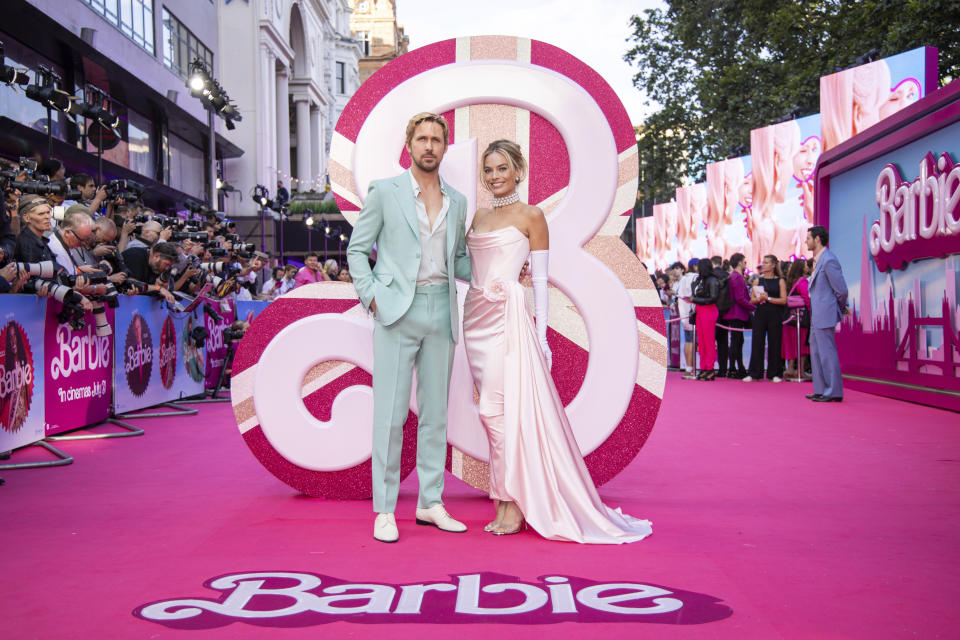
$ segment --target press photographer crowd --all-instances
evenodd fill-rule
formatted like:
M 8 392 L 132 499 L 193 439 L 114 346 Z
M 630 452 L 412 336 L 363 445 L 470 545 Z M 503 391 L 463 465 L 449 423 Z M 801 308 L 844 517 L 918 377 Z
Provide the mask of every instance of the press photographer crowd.
M 318 253 L 307 253 L 304 266 L 280 265 L 267 272 L 272 258 L 249 243 L 243 242 L 233 221 L 190 200 L 184 203 L 185 213 L 163 216 L 143 204 L 144 188 L 131 180 L 114 180 L 98 185 L 92 176 L 80 172 L 66 177 L 64 165 L 54 157 L 39 161 L 21 157 L 19 163 L 1 161 L 0 178 L 5 203 L 0 216 L 0 293 L 27 293 L 55 299 L 64 305 L 58 320 L 78 329 L 83 327 L 85 311 L 93 311 L 98 335 L 109 335 L 111 330 L 104 312 L 105 306 L 117 307 L 119 295 L 148 295 L 163 299 L 173 308 L 178 310 L 200 296 L 214 300 L 269 300 L 305 283 L 329 280 L 351 281 L 348 272 L 331 259 L 321 265 Z

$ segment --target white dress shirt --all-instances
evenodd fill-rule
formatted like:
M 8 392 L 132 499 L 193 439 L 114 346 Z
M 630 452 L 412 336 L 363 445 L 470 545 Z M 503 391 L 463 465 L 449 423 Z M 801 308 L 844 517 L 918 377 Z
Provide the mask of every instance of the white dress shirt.
M 61 241 L 57 233 L 55 232 L 48 237 L 49 242 L 48 247 L 56 259 L 58 264 L 70 275 L 77 275 L 77 269 L 70 255 L 69 251 Z
M 417 286 L 428 285 L 449 285 L 446 258 L 446 216 L 451 202 L 444 181 L 440 178 L 440 186 L 443 197 L 442 206 L 431 229 L 425 203 L 418 197 L 421 191 L 420 187 L 412 173 L 408 169 L 413 192 L 419 226 L 419 235 L 421 246 L 421 261 L 416 280 Z

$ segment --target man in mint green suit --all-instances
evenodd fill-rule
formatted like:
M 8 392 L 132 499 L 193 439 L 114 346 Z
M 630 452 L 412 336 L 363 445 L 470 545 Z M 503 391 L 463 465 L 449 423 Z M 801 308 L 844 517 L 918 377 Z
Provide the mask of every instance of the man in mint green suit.
M 411 169 L 396 177 L 372 181 L 346 253 L 350 270 L 361 303 L 374 314 L 374 409 L 372 471 L 373 507 L 376 514 L 373 537 L 383 542 L 395 542 L 399 536 L 394 514 L 397 502 L 403 430 L 407 417 L 413 369 L 416 365 L 418 418 L 417 459 L 419 494 L 416 522 L 452 532 L 466 531 L 466 527 L 448 515 L 442 502 L 446 448 L 447 403 L 450 376 L 459 329 L 459 319 L 455 278 L 470 280 L 470 262 L 465 246 L 466 198 L 439 178 L 439 166 L 448 144 L 448 125 L 442 117 L 426 112 L 413 117 L 407 126 L 406 147 L 412 159 Z M 371 271 L 368 261 L 376 244 L 376 264 Z

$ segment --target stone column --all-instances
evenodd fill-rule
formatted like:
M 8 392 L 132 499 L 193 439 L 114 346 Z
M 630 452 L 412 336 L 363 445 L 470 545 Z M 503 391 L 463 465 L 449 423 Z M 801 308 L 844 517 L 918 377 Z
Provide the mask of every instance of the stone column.
M 297 175 L 304 190 L 309 189 L 312 181 L 310 108 L 309 98 L 305 96 L 295 96 L 296 113 L 297 145 Z
M 320 112 L 317 105 L 312 105 L 310 112 L 310 129 L 312 172 L 312 176 L 311 180 L 314 184 L 314 188 L 320 192 L 323 188 L 323 184 L 320 180 L 325 168 L 325 160 L 322 149 L 322 138 L 320 130 Z
M 261 90 L 257 92 L 258 129 L 257 140 L 257 180 L 259 184 L 270 185 L 271 156 L 273 123 L 271 115 L 271 93 L 269 89 L 274 83 L 274 73 L 272 53 L 265 43 L 260 44 L 260 83 Z
M 277 170 L 283 175 L 277 175 L 268 186 L 273 195 L 276 191 L 276 183 L 278 179 L 286 182 L 285 176 L 290 175 L 290 161 L 291 157 L 290 138 L 289 105 L 289 84 L 288 69 L 285 68 L 277 73 L 276 92 L 276 122 Z
M 272 50 L 268 52 L 266 64 L 268 71 L 264 84 L 265 101 L 267 116 L 266 125 L 261 134 L 267 142 L 266 149 L 266 171 L 263 177 L 263 185 L 267 187 L 272 196 L 276 189 L 277 169 L 276 108 L 276 91 L 277 87 L 276 76 L 276 57 Z

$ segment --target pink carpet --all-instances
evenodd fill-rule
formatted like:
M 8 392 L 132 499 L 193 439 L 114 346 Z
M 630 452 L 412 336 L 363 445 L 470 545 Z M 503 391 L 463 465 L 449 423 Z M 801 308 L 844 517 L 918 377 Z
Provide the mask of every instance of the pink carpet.
M 637 544 L 617 547 L 590 547 L 544 541 L 531 532 L 499 539 L 480 531 L 492 512 L 486 499 L 448 475 L 446 497 L 449 510 L 471 527 L 460 536 L 414 525 L 415 476 L 403 483 L 398 514 L 402 540 L 391 546 L 372 541 L 371 503 L 314 499 L 297 496 L 257 464 L 239 436 L 228 405 L 202 405 L 198 417 L 132 420 L 147 430 L 145 437 L 57 444 L 77 461 L 60 468 L 0 472 L 8 483 L 0 488 L 2 563 L 0 614 L 3 638 L 332 637 L 375 638 L 437 637 L 446 631 L 458 638 L 596 637 L 717 638 L 956 638 L 960 624 L 960 573 L 957 569 L 960 516 L 960 421 L 956 414 L 850 391 L 842 404 L 814 404 L 803 399 L 811 385 L 682 381 L 670 374 L 664 405 L 650 440 L 630 468 L 600 490 L 606 503 L 653 521 L 655 535 Z M 210 612 L 160 623 L 135 616 L 146 604 L 187 599 L 218 602 L 234 591 L 209 588 L 217 577 L 259 572 L 300 574 L 300 579 L 267 579 L 264 590 L 290 587 L 312 574 L 322 581 L 315 594 L 341 582 L 386 585 L 458 583 L 466 603 L 470 584 L 525 583 L 551 593 L 551 603 L 523 614 L 477 615 L 455 612 L 458 593 L 435 590 L 424 594 L 420 614 L 374 613 L 343 615 L 306 611 L 276 618 L 237 619 Z M 629 590 L 602 591 L 591 601 L 638 609 L 683 604 L 672 612 L 631 614 L 599 610 L 569 596 L 604 583 L 637 583 L 671 593 L 632 601 Z M 479 607 L 519 607 L 528 596 L 513 588 L 503 593 L 482 592 Z M 296 605 L 296 598 L 260 595 L 250 600 L 247 609 L 275 610 Z M 11 462 L 46 456 L 44 452 L 18 451 Z M 375 601 L 367 598 L 329 606 L 356 606 Z

